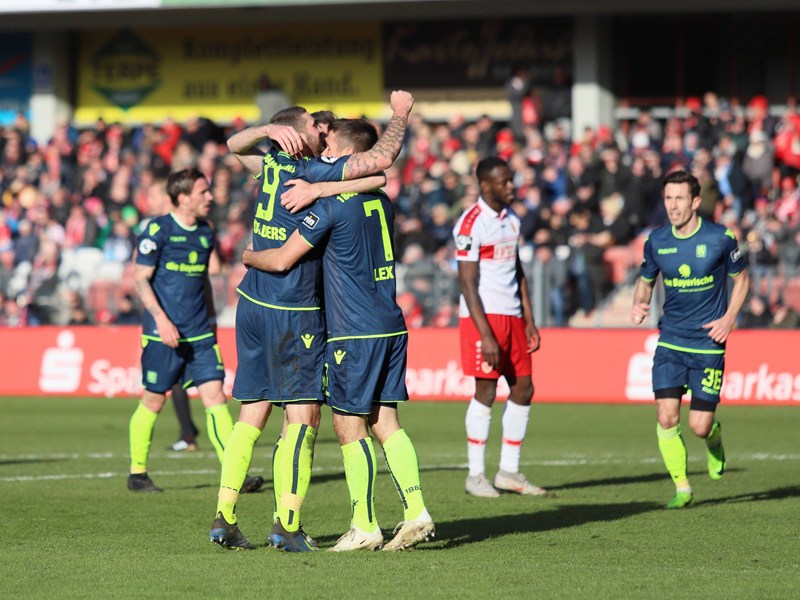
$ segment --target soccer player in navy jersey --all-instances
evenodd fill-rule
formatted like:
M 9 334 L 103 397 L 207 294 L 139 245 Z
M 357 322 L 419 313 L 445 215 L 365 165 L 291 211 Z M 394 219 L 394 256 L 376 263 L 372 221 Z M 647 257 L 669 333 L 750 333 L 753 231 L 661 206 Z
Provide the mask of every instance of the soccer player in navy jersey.
M 280 249 L 244 252 L 243 263 L 260 270 L 285 272 L 311 252 L 324 245 L 323 272 L 328 337 L 325 355 L 327 382 L 327 403 L 332 407 L 334 428 L 341 444 L 352 509 L 351 529 L 338 540 L 332 551 L 369 550 L 373 549 L 402 550 L 414 546 L 434 535 L 434 524 L 424 504 L 415 448 L 397 418 L 397 404 L 409 399 L 405 383 L 407 343 L 407 331 L 401 309 L 397 306 L 393 246 L 394 213 L 391 201 L 381 191 L 362 194 L 343 194 L 323 198 L 308 211 L 300 226 Z M 385 547 L 374 509 L 375 455 L 368 428 L 378 437 L 404 509 L 404 518 L 392 540 Z M 371 148 L 377 138 L 374 127 L 365 120 L 338 120 L 331 123 L 328 133 L 328 146 L 323 155 L 335 165 L 347 164 L 349 155 Z
M 276 274 L 255 270 L 248 271 L 238 289 L 241 296 L 236 319 L 238 367 L 232 396 L 242 403 L 223 465 L 216 517 L 210 540 L 224 547 L 245 548 L 251 547 L 238 528 L 235 510 L 240 484 L 252 456 L 253 447 L 265 425 L 273 403 L 284 404 L 286 421 L 275 453 L 273 474 L 276 497 L 275 521 L 269 543 L 285 551 L 310 551 L 314 548 L 300 526 L 300 511 L 309 484 L 322 395 L 322 375 L 325 334 L 321 300 L 321 253 L 311 254 L 289 272 Z M 279 202 L 288 180 L 298 178 L 313 182 L 337 182 L 328 193 L 356 192 L 374 188 L 385 181 L 383 175 L 369 180 L 346 181 L 376 174 L 389 167 L 400 151 L 413 98 L 408 92 L 396 91 L 390 96 L 393 115 L 382 138 L 370 151 L 353 156 L 347 164 L 313 159 L 321 150 L 320 133 L 314 118 L 302 107 L 291 107 L 274 115 L 269 126 L 248 128 L 230 138 L 227 146 L 251 174 L 261 179 L 253 227 L 253 246 L 257 251 L 281 247 L 306 216 L 305 211 L 294 215 Z M 264 153 L 255 145 L 268 137 L 279 145 Z
M 676 487 L 676 494 L 666 507 L 674 510 L 690 506 L 694 499 L 687 475 L 687 452 L 681 435 L 680 422 L 681 397 L 688 389 L 691 393 L 689 426 L 693 433 L 706 441 L 708 474 L 714 480 L 720 479 L 725 471 L 726 463 L 719 422 L 715 418 L 724 372 L 725 345 L 747 296 L 750 282 L 745 262 L 733 233 L 721 225 L 709 222 L 696 214 L 701 202 L 699 181 L 687 172 L 677 171 L 668 175 L 663 182 L 663 198 L 670 224 L 653 230 L 645 244 L 641 275 L 635 291 L 631 316 L 633 323 L 642 324 L 648 316 L 656 277 L 661 273 L 665 289 L 665 301 L 659 325 L 660 334 L 654 359 L 652 380 L 658 415 L 657 434 L 659 447 L 667 469 Z M 734 281 L 728 301 L 728 277 Z
M 131 464 L 128 486 L 131 491 L 148 492 L 161 491 L 147 475 L 147 463 L 154 425 L 157 417 L 164 405 L 166 392 L 180 379 L 196 385 L 206 409 L 208 434 L 220 460 L 223 456 L 224 446 L 233 426 L 222 388 L 224 370 L 211 317 L 215 314 L 208 278 L 209 263 L 214 255 L 215 235 L 206 219 L 213 199 L 206 178 L 197 169 L 187 169 L 171 174 L 166 188 L 173 205 L 172 213 L 152 219 L 139 237 L 135 271 L 136 289 L 146 310 L 143 316 L 142 357 L 143 397 L 130 422 L 130 442 Z

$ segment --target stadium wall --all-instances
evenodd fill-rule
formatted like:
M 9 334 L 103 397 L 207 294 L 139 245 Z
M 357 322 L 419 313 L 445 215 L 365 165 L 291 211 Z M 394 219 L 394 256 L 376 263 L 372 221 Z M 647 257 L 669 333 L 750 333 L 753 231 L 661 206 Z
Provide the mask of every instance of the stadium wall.
M 53 395 L 64 396 L 134 397 L 141 393 L 140 350 L 140 330 L 136 327 L 42 327 L 23 329 L 4 329 L 0 337 L 0 395 L 31 396 Z M 598 403 L 634 403 L 651 401 L 650 374 L 657 335 L 653 330 L 607 330 L 543 329 L 542 349 L 534 355 L 535 400 L 541 402 Z M 730 341 L 722 396 L 725 404 L 748 405 L 800 405 L 800 367 L 796 353 L 800 332 L 787 331 L 742 330 L 735 332 Z M 407 383 L 413 400 L 465 401 L 473 395 L 473 381 L 463 376 L 460 366 L 458 331 L 454 329 L 417 329 L 410 332 Z M 219 340 L 226 367 L 226 393 L 230 394 L 236 367 L 235 335 L 231 328 L 219 331 Z

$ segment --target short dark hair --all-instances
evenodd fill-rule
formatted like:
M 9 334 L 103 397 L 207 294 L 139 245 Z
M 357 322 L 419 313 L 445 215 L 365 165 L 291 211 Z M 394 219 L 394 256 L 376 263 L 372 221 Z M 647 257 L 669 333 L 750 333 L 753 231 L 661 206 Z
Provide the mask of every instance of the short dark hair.
M 302 136 L 305 131 L 303 120 L 303 116 L 308 113 L 304 107 L 298 106 L 293 106 L 279 111 L 272 116 L 269 123 L 272 124 L 289 126 L 295 129 Z M 278 141 L 272 140 L 272 145 L 280 150 L 284 150 Z
M 664 179 L 662 189 L 666 187 L 669 184 L 688 184 L 690 188 L 692 198 L 700 196 L 701 190 L 700 184 L 696 177 L 685 171 L 680 170 L 668 174 Z
M 177 207 L 179 205 L 178 198 L 179 194 L 190 194 L 196 180 L 205 178 L 204 174 L 196 168 L 189 168 L 169 174 L 166 190 L 170 198 L 173 205 Z
M 491 171 L 498 167 L 508 167 L 508 164 L 503 160 L 496 156 L 493 156 L 482 159 L 476 166 L 476 173 L 479 183 L 486 181 L 490 178 Z
M 348 146 L 352 147 L 355 152 L 366 152 L 374 146 L 378 139 L 378 135 L 374 126 L 368 121 L 364 119 L 337 119 L 329 124 L 329 134 L 335 132 L 339 139 L 343 139 Z
M 299 106 L 292 106 L 279 111 L 272 116 L 270 120 L 270 124 L 285 125 L 293 127 L 299 131 L 303 129 L 303 115 L 307 114 L 307 110 L 303 107 Z
M 337 119 L 337 116 L 332 111 L 326 110 L 319 110 L 321 111 L 316 111 L 311 114 L 316 124 L 328 124 L 328 125 Z

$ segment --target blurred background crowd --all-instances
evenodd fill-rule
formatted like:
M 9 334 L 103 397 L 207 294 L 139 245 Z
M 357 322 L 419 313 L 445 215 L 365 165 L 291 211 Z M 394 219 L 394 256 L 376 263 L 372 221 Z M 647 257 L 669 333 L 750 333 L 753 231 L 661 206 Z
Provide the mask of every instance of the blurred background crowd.
M 522 219 L 523 258 L 540 326 L 627 326 L 629 300 L 617 314 L 611 308 L 615 297 L 635 280 L 647 231 L 667 222 L 661 199 L 661 179 L 675 169 L 690 170 L 702 183 L 702 215 L 734 230 L 748 258 L 754 285 L 740 327 L 799 327 L 800 300 L 800 116 L 791 103 L 781 115 L 772 113 L 765 97 L 754 97 L 746 103 L 729 102 L 710 92 L 702 98 L 689 98 L 663 119 L 636 108 L 615 127 L 570 131 L 568 94 L 537 98 L 526 93 L 524 73 L 510 79 L 507 88 L 513 118 L 502 123 L 485 116 L 472 121 L 455 114 L 446 122 L 427 122 L 418 114 L 412 115 L 403 154 L 388 172 L 387 192 L 395 203 L 398 297 L 410 327 L 455 325 L 457 318 L 458 285 L 452 238 L 454 221 L 480 194 L 472 169 L 479 159 L 495 153 L 510 162 L 517 187 L 514 209 Z M 14 124 L 0 131 L 0 325 L 9 326 L 52 324 L 137 324 L 140 315 L 131 278 L 136 236 L 149 218 L 170 211 L 164 184 L 170 171 L 196 165 L 209 179 L 215 200 L 211 214 L 225 268 L 213 278 L 221 324 L 231 326 L 242 272 L 239 257 L 249 238 L 256 184 L 226 149 L 226 137 L 248 125 L 238 118 L 224 128 L 202 117 L 130 128 L 98 121 L 93 128 L 79 130 L 64 123 L 48 141 L 37 144 L 29 135 L 29 123 L 20 115 Z

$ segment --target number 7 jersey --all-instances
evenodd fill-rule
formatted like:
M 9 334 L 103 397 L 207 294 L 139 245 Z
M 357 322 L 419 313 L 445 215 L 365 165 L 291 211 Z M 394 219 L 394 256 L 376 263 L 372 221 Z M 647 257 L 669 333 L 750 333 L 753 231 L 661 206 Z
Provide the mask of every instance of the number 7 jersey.
M 381 191 L 365 194 L 345 194 L 321 199 L 310 210 L 303 220 L 299 230 L 301 235 L 312 247 L 317 248 L 326 243 L 323 259 L 323 270 L 326 318 L 329 338 L 350 337 L 377 337 L 406 332 L 406 327 L 402 312 L 396 302 L 396 286 L 393 242 L 394 226 L 394 212 L 392 203 Z

